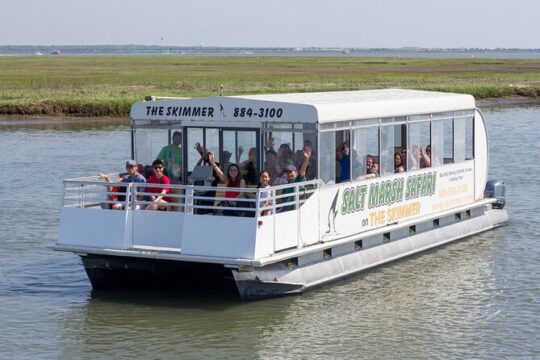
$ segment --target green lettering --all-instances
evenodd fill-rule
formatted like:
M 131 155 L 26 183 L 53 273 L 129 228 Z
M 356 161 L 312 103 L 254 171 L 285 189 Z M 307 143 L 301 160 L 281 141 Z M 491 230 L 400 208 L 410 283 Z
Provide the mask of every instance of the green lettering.
M 347 198 L 349 194 L 349 189 L 345 189 L 343 192 L 342 198 L 341 213 L 343 215 L 345 215 L 347 212 Z
M 400 178 L 395 180 L 394 181 L 394 186 L 396 197 L 396 202 L 400 202 L 403 200 L 404 182 L 404 178 Z
M 369 198 L 368 204 L 368 208 L 374 208 L 378 206 L 377 200 L 378 202 L 379 185 L 378 183 L 374 183 L 370 185 Z

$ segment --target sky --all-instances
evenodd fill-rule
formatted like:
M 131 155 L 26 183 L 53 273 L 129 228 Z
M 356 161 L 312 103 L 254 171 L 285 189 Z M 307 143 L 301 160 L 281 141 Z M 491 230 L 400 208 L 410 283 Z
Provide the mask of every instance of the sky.
M 264 47 L 312 47 L 396 48 L 405 47 L 450 48 L 540 48 L 540 0 L 503 1 L 499 0 L 241 0 L 21 0 L 15 1 L 1 0 L 0 45 L 74 45 L 133 44 L 175 46 Z

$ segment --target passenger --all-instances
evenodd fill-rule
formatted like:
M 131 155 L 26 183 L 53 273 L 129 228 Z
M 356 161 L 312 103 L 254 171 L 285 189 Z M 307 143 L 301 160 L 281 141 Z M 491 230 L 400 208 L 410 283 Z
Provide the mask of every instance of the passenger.
M 311 149 L 311 154 L 306 171 L 306 179 L 309 180 L 315 179 L 317 175 L 317 154 L 316 150 L 313 146 L 312 142 L 307 139 L 304 141 L 304 145 L 303 149 L 304 149 L 308 147 Z M 300 151 L 300 159 L 303 159 L 303 151 L 304 150 Z M 301 167 L 301 161 L 297 164 L 297 168 Z
M 281 170 L 277 162 L 277 154 L 272 150 L 268 150 L 265 155 L 264 170 L 266 170 L 269 174 L 271 179 L 275 179 L 281 175 Z
M 137 163 L 133 160 L 128 160 L 126 163 L 127 174 L 122 176 L 119 182 L 128 183 L 146 183 L 146 180 L 144 176 L 138 173 L 138 168 Z M 109 176 L 103 174 L 99 174 L 97 178 L 103 179 L 107 182 L 111 183 L 112 181 Z M 111 205 L 111 209 L 123 209 L 123 203 L 116 203 Z M 125 202 L 125 195 L 118 195 L 117 200 L 121 202 Z M 118 192 L 126 193 L 126 187 L 124 186 L 119 187 Z M 139 207 L 137 204 L 137 210 Z
M 424 153 L 422 146 L 419 147 L 420 167 L 423 168 L 430 167 L 431 165 L 431 145 L 427 145 Z
M 294 164 L 294 156 L 289 144 L 285 143 L 284 143 L 280 145 L 280 146 L 277 153 L 278 157 L 278 163 L 281 169 L 283 169 L 288 165 L 290 165 Z
M 407 166 L 406 162 L 405 162 L 407 158 L 408 152 L 406 147 L 402 147 L 400 152 L 402 161 L 402 165 L 406 172 Z
M 403 158 L 401 153 L 400 152 L 396 152 L 394 155 L 394 173 L 398 173 L 405 172 L 405 168 L 403 164 Z
M 312 149 L 309 147 L 305 147 L 304 152 L 304 160 L 299 170 L 298 171 L 294 165 L 288 165 L 285 170 L 288 177 L 288 183 L 293 183 L 302 182 L 306 181 L 305 175 Z M 295 189 L 294 187 L 290 187 L 283 189 L 282 194 L 294 193 Z M 283 198 L 283 203 L 292 202 L 295 200 L 295 196 L 290 196 Z M 283 207 L 283 211 L 287 211 L 296 209 L 294 204 Z
M 368 154 L 366 157 L 366 174 L 365 178 L 369 179 L 370 178 L 374 178 L 379 177 L 378 166 L 373 157 L 373 156 Z
M 237 164 L 231 164 L 228 168 L 226 177 L 223 172 L 217 165 L 214 158 L 214 153 L 210 151 L 209 156 L 209 160 L 210 164 L 214 170 L 217 175 L 225 185 L 226 187 L 231 188 L 245 188 L 246 186 L 245 182 L 242 178 L 240 173 L 240 169 Z M 243 197 L 243 193 L 229 190 L 225 192 L 225 198 L 232 199 L 223 202 L 222 206 L 233 207 L 244 207 L 242 202 L 237 201 L 239 198 Z M 224 215 L 239 215 L 239 213 L 235 211 L 228 210 L 224 211 Z
M 228 151 L 224 150 L 223 153 L 223 157 L 221 165 L 222 165 L 221 168 L 223 171 L 227 172 L 229 167 L 232 163 L 230 162 L 232 155 L 232 153 Z
M 200 158 L 196 164 L 196 166 L 203 166 L 207 164 L 208 160 L 207 156 L 208 154 L 207 150 L 198 142 L 197 142 L 193 148 L 199 153 L 200 157 Z
M 172 136 L 172 144 L 163 147 L 158 154 L 156 158 L 162 161 L 165 166 L 165 171 L 168 176 L 175 182 L 180 180 L 181 173 L 182 167 L 182 133 L 178 131 L 175 131 Z
M 337 149 L 336 158 L 340 166 L 340 172 L 338 182 L 342 182 L 350 180 L 350 152 L 349 141 L 343 141 Z
M 272 190 L 266 190 L 260 191 L 260 195 L 259 197 L 260 201 L 259 206 L 261 208 L 267 207 L 272 205 L 272 200 L 273 194 Z M 267 170 L 263 170 L 260 175 L 260 182 L 257 188 L 264 189 L 270 189 L 270 179 L 271 181 L 270 175 Z M 261 216 L 271 215 L 272 211 L 270 208 L 265 210 L 261 210 L 260 215 Z
M 201 193 L 197 196 L 210 198 L 207 200 L 198 200 L 196 205 L 211 207 L 213 207 L 215 202 L 216 192 L 215 190 L 208 190 Z M 210 164 L 209 159 L 209 152 L 198 142 L 195 147 L 201 156 L 200 160 L 195 164 L 198 166 Z M 211 187 L 217 187 L 220 180 L 219 176 L 217 174 L 215 169 L 213 169 Z M 204 208 L 200 208 L 196 210 L 196 214 L 210 214 L 215 211 L 212 209 Z M 219 163 L 214 162 L 219 170 L 220 165 Z
M 160 210 L 165 211 L 168 209 L 166 204 L 171 200 L 165 197 L 164 197 L 171 189 L 167 186 L 162 187 L 148 187 L 145 192 L 153 193 L 156 195 L 150 195 L 147 200 L 154 203 L 146 206 L 146 210 Z M 165 185 L 169 185 L 171 182 L 167 175 L 163 175 L 164 169 L 164 165 L 162 161 L 158 159 L 155 159 L 152 164 L 154 174 L 150 175 L 147 182 L 148 183 Z
M 117 200 L 119 195 L 115 194 L 111 194 L 119 192 L 121 187 L 115 186 L 108 186 L 107 189 L 108 194 L 107 199 L 109 201 L 115 201 Z M 111 204 L 109 203 L 103 204 L 101 208 L 119 210 L 123 208 L 121 203 L 116 202 Z M 109 183 L 112 183 L 112 181 L 108 175 L 101 173 L 97 175 L 97 177 L 104 180 Z M 118 177 L 115 182 L 121 182 L 122 178 L 123 177 L 119 176 Z
M 251 147 L 248 153 L 248 159 L 242 162 L 240 165 L 242 175 L 247 185 L 255 185 L 257 181 L 256 179 L 257 159 L 257 150 L 255 147 Z M 243 149 L 240 145 L 239 150 L 239 155 L 238 157 L 239 159 L 243 151 Z

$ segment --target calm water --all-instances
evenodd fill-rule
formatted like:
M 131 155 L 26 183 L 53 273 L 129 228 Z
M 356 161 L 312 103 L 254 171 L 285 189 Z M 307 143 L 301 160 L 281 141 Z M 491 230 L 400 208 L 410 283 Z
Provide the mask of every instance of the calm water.
M 490 129 L 491 177 L 504 180 L 507 185 L 507 199 L 511 222 L 508 226 L 362 274 L 351 279 L 298 296 L 247 303 L 230 296 L 217 297 L 201 294 L 186 295 L 162 293 L 92 291 L 78 257 L 72 254 L 54 252 L 46 247 L 56 241 L 62 178 L 94 174 L 103 170 L 119 169 L 129 154 L 129 138 L 126 125 L 103 122 L 95 124 L 33 121 L 19 122 L 0 120 L 0 162 L 5 179 L 0 188 L 0 358 L 232 358 L 236 359 L 271 358 L 371 358 L 540 358 L 540 225 L 538 145 L 540 106 L 483 109 Z
M 65 48 L 60 47 L 63 56 L 165 56 L 180 57 L 203 56 L 235 56 L 250 57 L 254 56 L 271 57 L 293 57 L 392 57 L 415 58 L 495 58 L 504 59 L 509 58 L 532 59 L 540 59 L 540 49 L 404 49 L 391 49 L 369 49 L 327 48 L 232 48 L 170 48 L 157 46 L 153 49 L 143 50 L 134 50 L 127 48 L 113 50 L 109 51 L 92 47 L 76 49 L 69 46 Z M 36 49 L 14 50 L 0 46 L 0 57 L 41 57 L 60 56 L 48 54 L 51 49 L 38 48 L 43 52 L 42 56 L 35 54 Z

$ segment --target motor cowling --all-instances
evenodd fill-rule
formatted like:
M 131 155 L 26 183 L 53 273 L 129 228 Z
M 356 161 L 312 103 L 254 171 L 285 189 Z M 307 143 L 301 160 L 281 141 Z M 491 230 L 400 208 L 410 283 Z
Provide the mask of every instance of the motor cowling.
M 486 183 L 485 194 L 485 198 L 494 198 L 497 200 L 492 206 L 497 209 L 503 209 L 505 205 L 505 185 L 503 181 L 497 180 L 490 180 Z

